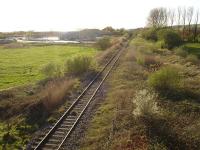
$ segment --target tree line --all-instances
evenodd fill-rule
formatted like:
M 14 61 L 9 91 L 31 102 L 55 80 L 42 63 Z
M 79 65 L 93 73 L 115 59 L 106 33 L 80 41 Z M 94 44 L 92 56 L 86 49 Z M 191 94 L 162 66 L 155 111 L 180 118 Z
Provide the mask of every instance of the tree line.
M 150 11 L 147 21 L 147 25 L 148 27 L 159 28 L 164 28 L 168 27 L 176 29 L 180 32 L 181 35 L 184 40 L 193 41 L 197 41 L 198 31 L 199 33 L 198 28 L 200 12 L 199 9 L 194 9 L 194 7 L 179 7 L 176 9 L 169 8 L 171 9 L 169 9 L 162 7 L 158 8 L 155 8 Z

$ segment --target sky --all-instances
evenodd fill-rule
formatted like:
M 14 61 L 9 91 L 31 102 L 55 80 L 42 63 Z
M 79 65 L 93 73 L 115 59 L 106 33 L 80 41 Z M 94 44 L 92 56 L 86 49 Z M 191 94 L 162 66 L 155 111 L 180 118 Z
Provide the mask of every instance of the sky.
M 29 30 L 38 31 L 67 31 L 80 30 L 86 28 L 97 28 L 101 29 L 107 26 L 111 26 L 115 28 L 123 28 L 130 29 L 134 28 L 143 27 L 146 25 L 146 20 L 151 9 L 156 7 L 177 8 L 178 6 L 185 7 L 194 6 L 195 9 L 200 8 L 200 0 L 0 0 L 0 32 L 21 31 L 31 31 Z

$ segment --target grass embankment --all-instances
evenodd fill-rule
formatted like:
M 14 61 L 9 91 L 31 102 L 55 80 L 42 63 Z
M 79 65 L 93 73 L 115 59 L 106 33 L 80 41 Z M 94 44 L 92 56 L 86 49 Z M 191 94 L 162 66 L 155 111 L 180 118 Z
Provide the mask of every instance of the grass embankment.
M 198 150 L 200 147 L 199 115 L 200 117 L 200 79 L 199 64 L 192 64 L 182 57 L 178 56 L 172 51 L 165 49 L 159 49 L 159 44 L 141 39 L 135 38 L 137 39 L 132 40 L 124 58 L 121 61 L 120 65 L 112 75 L 109 82 L 110 86 L 107 98 L 96 113 L 87 131 L 85 139 L 82 144 L 82 149 L 111 149 L 115 150 L 128 149 L 179 149 L 183 150 L 194 149 Z
M 51 62 L 60 65 L 64 65 L 64 62 L 68 59 L 78 55 L 82 55 L 93 56 L 95 55 L 97 51 L 94 47 L 90 46 L 76 45 L 38 45 L 40 46 L 34 45 L 26 45 L 23 47 L 18 47 L 20 48 L 5 46 L 0 46 L 0 89 L 3 89 L 21 85 L 26 84 L 34 83 L 34 82 L 45 78 L 45 77 L 41 72 L 42 67 Z

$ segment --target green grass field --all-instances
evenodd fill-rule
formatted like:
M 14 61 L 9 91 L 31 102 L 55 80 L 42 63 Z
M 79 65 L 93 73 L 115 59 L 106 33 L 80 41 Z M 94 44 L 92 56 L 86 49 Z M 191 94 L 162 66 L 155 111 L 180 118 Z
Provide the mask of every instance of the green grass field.
M 189 43 L 184 45 L 185 49 L 189 52 L 187 53 L 193 54 L 198 56 L 199 59 L 200 57 L 200 43 Z
M 92 47 L 88 46 L 78 45 L 46 45 L 34 46 L 33 45 L 23 48 L 5 48 L 2 46 L 0 46 L 0 89 L 6 89 L 11 87 L 16 86 L 32 83 L 39 80 L 43 79 L 44 77 L 40 71 L 43 66 L 51 62 L 62 65 L 68 59 L 77 55 L 83 55 L 92 56 L 96 54 L 96 49 Z

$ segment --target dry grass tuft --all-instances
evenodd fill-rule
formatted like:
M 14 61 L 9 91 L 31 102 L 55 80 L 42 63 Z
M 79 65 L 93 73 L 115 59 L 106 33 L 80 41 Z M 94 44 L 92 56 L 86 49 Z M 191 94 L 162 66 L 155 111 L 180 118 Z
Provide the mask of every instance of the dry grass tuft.
M 77 80 L 71 79 L 62 79 L 64 80 L 56 81 L 52 81 L 47 84 L 42 92 L 43 98 L 44 96 L 43 103 L 44 105 L 47 110 L 52 110 L 56 108 L 58 106 L 63 103 L 64 100 L 70 92 L 74 86 L 76 81 Z
M 137 64 L 141 65 L 147 68 L 150 72 L 158 70 L 162 65 L 163 64 L 159 57 L 157 56 L 152 55 L 148 55 L 140 53 L 137 53 L 136 56 L 136 60 Z
M 158 94 L 149 91 L 145 89 L 143 90 L 139 90 L 141 91 L 136 92 L 136 94 L 133 100 L 133 102 L 136 106 L 136 107 L 133 112 L 134 115 L 137 116 L 150 115 L 154 114 L 158 112 L 158 108 L 156 100 L 158 96 L 156 95 Z

